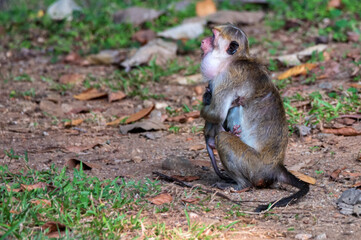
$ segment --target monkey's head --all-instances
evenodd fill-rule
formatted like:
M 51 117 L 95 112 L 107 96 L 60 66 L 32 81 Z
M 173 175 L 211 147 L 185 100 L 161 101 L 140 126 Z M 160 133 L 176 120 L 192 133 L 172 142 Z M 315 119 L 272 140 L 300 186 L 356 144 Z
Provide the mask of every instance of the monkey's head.
M 206 79 L 213 79 L 216 75 L 225 70 L 229 63 L 239 58 L 249 58 L 249 51 L 248 40 L 246 34 L 239 28 L 231 24 L 223 25 L 217 26 L 212 29 L 213 35 L 212 37 L 208 37 L 203 40 L 201 44 L 201 48 L 203 52 L 202 57 L 201 70 Z

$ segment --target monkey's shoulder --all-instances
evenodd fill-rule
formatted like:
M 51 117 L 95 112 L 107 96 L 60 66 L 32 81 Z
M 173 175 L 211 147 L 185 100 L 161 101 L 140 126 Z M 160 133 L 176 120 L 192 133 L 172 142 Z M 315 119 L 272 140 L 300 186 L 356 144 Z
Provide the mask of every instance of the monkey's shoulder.
M 262 82 L 266 81 L 266 82 L 270 81 L 269 72 L 265 64 L 263 64 L 260 60 L 253 58 L 248 58 L 244 59 L 240 58 L 233 62 L 233 66 L 229 69 L 233 69 L 232 76 L 238 77 L 242 75 L 242 79 L 246 80 L 247 79 L 251 79 L 254 81 L 262 81 Z

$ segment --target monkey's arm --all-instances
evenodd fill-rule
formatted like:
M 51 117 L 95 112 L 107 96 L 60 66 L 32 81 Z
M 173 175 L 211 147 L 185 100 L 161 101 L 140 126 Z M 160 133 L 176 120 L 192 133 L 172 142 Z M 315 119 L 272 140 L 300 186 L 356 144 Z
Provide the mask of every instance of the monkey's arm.
M 223 124 L 227 116 L 228 110 L 229 110 L 234 99 L 234 94 L 230 93 L 228 89 L 228 91 L 223 90 L 225 91 L 220 91 L 217 93 L 213 94 L 210 105 L 207 105 L 202 108 L 201 112 L 201 116 L 207 121 L 214 124 Z

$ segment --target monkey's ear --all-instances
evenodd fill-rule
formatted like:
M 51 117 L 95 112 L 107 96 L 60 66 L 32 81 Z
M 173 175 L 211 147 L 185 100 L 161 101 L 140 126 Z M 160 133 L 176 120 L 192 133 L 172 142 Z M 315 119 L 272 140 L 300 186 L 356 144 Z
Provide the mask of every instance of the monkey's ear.
M 236 53 L 239 46 L 239 45 L 236 41 L 232 41 L 229 46 L 227 50 L 226 50 L 229 55 L 232 55 Z

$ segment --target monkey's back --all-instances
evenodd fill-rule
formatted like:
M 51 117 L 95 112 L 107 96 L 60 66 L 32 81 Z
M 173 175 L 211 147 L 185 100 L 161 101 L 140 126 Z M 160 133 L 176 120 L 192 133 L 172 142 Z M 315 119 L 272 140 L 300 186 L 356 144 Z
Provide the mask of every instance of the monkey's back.
M 256 60 L 241 60 L 236 63 L 238 67 L 237 74 L 248 74 L 245 76 L 237 76 L 246 80 L 239 81 L 239 86 L 234 86 L 244 92 L 243 85 L 247 84 L 251 95 L 243 101 L 245 105 L 233 108 L 229 112 L 227 118 L 227 128 L 232 129 L 231 127 L 237 124 L 241 126 L 241 130 L 240 139 L 248 145 L 255 149 L 262 157 L 261 162 L 266 164 L 279 163 L 283 164 L 283 162 L 288 141 L 288 128 L 283 104 L 279 93 L 276 87 L 272 82 L 268 74 L 267 68 Z

